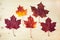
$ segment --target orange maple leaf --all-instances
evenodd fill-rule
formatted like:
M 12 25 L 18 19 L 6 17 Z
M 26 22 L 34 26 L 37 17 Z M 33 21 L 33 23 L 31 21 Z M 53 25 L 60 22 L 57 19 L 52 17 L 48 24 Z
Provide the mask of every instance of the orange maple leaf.
M 27 12 L 26 8 L 25 11 L 23 7 L 19 5 L 18 10 L 16 12 L 17 15 L 20 16 L 25 16 Z

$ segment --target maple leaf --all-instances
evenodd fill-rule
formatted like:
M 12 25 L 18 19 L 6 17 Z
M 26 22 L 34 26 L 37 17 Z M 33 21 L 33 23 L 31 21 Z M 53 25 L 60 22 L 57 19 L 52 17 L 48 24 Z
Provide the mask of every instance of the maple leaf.
M 27 10 L 23 10 L 25 9 L 21 6 L 19 6 L 17 11 L 16 12 L 17 15 L 20 16 L 25 16 L 27 12 Z
M 30 15 L 28 18 L 28 21 L 24 21 L 24 22 L 26 26 L 26 28 L 30 28 L 30 38 L 33 40 L 32 33 L 32 28 L 35 28 L 36 26 L 36 22 L 34 22 L 34 20 Z
M 20 24 L 21 24 L 21 20 L 16 20 L 16 16 L 15 18 L 14 14 L 11 18 L 11 20 L 7 19 L 5 19 L 6 28 L 13 29 L 11 28 L 18 29 Z
M 31 6 L 31 11 L 32 9 L 33 14 L 35 17 L 40 16 L 41 18 L 46 17 L 46 13 L 47 15 L 49 11 L 44 9 L 45 6 L 42 4 L 42 2 L 36 6 L 38 6 L 38 8 L 36 8 L 33 6 Z
M 34 23 L 34 19 L 30 16 L 29 18 L 28 16 L 28 21 L 24 21 L 24 22 L 26 26 L 26 28 L 35 28 L 36 26 L 35 27 L 36 23 L 35 21 Z
M 49 31 L 51 32 L 55 30 L 56 22 L 51 23 L 52 20 L 49 18 L 47 18 L 46 21 L 46 23 L 41 22 L 43 23 L 41 23 L 42 29 L 42 30 L 46 32 Z

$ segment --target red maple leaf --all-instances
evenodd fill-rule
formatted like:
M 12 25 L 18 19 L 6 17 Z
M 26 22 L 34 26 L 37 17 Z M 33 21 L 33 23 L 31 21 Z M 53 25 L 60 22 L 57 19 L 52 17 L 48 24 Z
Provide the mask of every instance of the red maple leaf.
M 5 19 L 6 28 L 13 29 L 11 28 L 18 29 L 20 24 L 21 24 L 21 20 L 16 20 L 16 16 L 15 18 L 14 14 L 11 18 L 11 20 L 7 19 Z
M 33 14 L 35 17 L 40 16 L 41 18 L 46 17 L 46 13 L 47 15 L 49 11 L 44 9 L 45 6 L 42 4 L 42 2 L 36 6 L 38 6 L 38 8 L 36 8 L 33 6 L 31 6 L 31 11 L 32 9 Z
M 47 18 L 46 21 L 46 23 L 41 22 L 43 23 L 41 23 L 42 29 L 42 30 L 46 32 L 49 31 L 51 32 L 55 30 L 56 22 L 51 23 L 52 20 L 49 18 Z
M 32 28 L 35 28 L 36 26 L 36 22 L 34 22 L 34 19 L 30 16 L 29 18 L 28 16 L 28 21 L 24 21 L 24 22 L 26 26 L 26 28 L 30 28 L 30 38 L 33 40 L 32 33 Z
M 26 26 L 26 28 L 35 28 L 36 22 L 34 22 L 34 19 L 30 16 L 29 18 L 28 16 L 28 21 L 24 21 L 24 22 Z

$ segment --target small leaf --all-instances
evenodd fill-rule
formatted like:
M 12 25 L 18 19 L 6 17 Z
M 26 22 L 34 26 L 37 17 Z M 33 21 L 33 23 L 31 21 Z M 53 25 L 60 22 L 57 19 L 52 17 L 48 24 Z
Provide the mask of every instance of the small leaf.
M 7 19 L 5 19 L 6 28 L 13 29 L 11 28 L 18 29 L 20 24 L 21 24 L 21 20 L 16 20 L 16 16 L 15 18 L 14 14 L 11 18 L 11 20 Z
M 44 9 L 45 6 L 42 4 L 42 2 L 36 6 L 38 6 L 38 8 L 36 8 L 33 6 L 31 6 L 31 11 L 32 9 L 33 14 L 35 17 L 40 16 L 42 18 L 47 16 L 45 15 L 47 15 L 49 11 Z
M 16 10 L 16 14 L 20 17 L 21 16 L 25 16 L 27 12 L 27 10 L 23 10 L 25 9 L 21 6 L 19 6 L 17 12 Z
M 26 28 L 35 28 L 36 26 L 36 22 L 34 22 L 34 19 L 30 16 L 29 18 L 28 16 L 28 21 L 24 21 L 24 22 L 26 26 Z
M 42 30 L 46 32 L 49 31 L 51 32 L 55 30 L 56 22 L 51 23 L 52 20 L 49 18 L 47 18 L 46 21 L 46 23 L 41 22 Z

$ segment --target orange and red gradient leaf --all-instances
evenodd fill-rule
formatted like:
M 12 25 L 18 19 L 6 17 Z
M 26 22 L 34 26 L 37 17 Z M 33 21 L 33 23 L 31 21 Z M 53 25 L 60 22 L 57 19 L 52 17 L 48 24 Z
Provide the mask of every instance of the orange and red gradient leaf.
M 25 16 L 27 12 L 26 8 L 24 11 L 24 8 L 21 6 L 20 6 L 16 9 L 18 9 L 16 12 L 16 14 L 20 17 L 21 16 Z
M 34 22 L 34 19 L 30 16 L 29 18 L 28 16 L 28 21 L 24 21 L 24 22 L 26 26 L 26 28 L 35 28 L 36 26 L 36 22 Z

